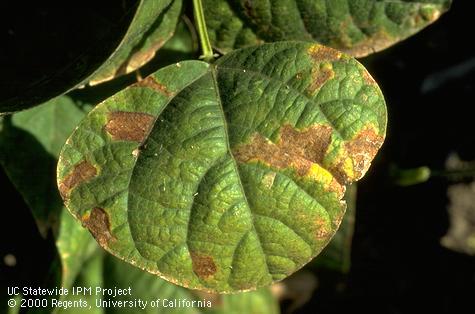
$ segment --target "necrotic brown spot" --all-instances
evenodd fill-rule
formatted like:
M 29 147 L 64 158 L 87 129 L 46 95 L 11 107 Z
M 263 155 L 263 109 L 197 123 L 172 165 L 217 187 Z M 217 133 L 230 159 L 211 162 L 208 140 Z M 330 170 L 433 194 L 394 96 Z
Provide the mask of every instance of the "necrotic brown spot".
M 193 252 L 189 252 L 192 260 L 192 266 L 193 270 L 197 275 L 198 277 L 206 279 L 207 278 L 215 274 L 217 270 L 217 268 L 212 257 L 210 256 L 205 255 Z
M 345 185 L 349 184 L 355 180 L 355 179 L 349 176 L 345 170 L 344 163 L 345 159 L 342 160 L 342 161 L 335 166 L 334 166 L 329 169 L 338 183 L 341 185 Z
M 95 207 L 91 212 L 91 213 L 83 218 L 82 221 L 83 226 L 89 229 L 91 233 L 101 246 L 105 247 L 111 240 L 115 240 L 115 237 L 111 234 L 110 227 L 109 217 L 107 213 L 101 208 Z
M 139 142 L 143 142 L 153 124 L 155 118 L 151 115 L 143 113 L 115 111 L 117 112 L 110 112 L 108 116 L 108 121 L 104 129 L 111 135 L 114 140 L 134 141 Z
M 280 139 L 276 145 L 261 135 L 257 133 L 253 136 L 249 144 L 239 146 L 234 151 L 235 159 L 241 162 L 247 162 L 255 160 L 259 160 L 279 169 L 292 167 L 296 171 L 298 175 L 303 176 L 308 173 L 313 163 L 321 164 L 331 140 L 332 129 L 328 126 L 320 125 L 313 126 L 303 131 L 298 131 L 289 125 L 285 125 L 281 130 Z
M 69 194 L 70 190 L 71 190 L 75 187 L 81 183 L 89 180 L 97 175 L 97 171 L 95 167 L 91 164 L 84 160 L 76 165 L 72 171 L 67 175 L 59 185 L 59 191 L 63 198 L 66 198 Z
M 147 87 L 155 90 L 163 94 L 168 97 L 172 96 L 173 93 L 168 90 L 165 85 L 164 85 L 157 81 L 154 77 L 150 76 L 149 76 L 144 79 L 134 84 L 133 86 L 142 87 Z
M 346 143 L 345 147 L 348 154 L 353 160 L 353 168 L 355 175 L 355 179 L 359 179 L 365 174 L 369 167 L 372 161 L 379 149 L 382 145 L 384 138 L 378 135 L 373 128 L 366 128 L 361 132 L 352 140 Z

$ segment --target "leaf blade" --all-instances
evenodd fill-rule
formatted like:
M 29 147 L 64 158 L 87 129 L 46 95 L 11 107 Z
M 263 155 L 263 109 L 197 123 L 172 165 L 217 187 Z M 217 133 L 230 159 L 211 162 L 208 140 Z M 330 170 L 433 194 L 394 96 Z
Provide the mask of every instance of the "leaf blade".
M 451 0 L 397 1 L 378 1 L 374 0 L 340 1 L 307 0 L 299 1 L 294 0 L 253 2 L 236 0 L 223 1 L 206 0 L 203 3 L 207 19 L 208 28 L 212 42 L 217 49 L 225 53 L 237 48 L 258 44 L 264 41 L 294 40 L 315 41 L 335 48 L 356 57 L 362 57 L 384 49 L 416 33 L 438 19 L 450 6 Z
M 68 207 L 75 216 L 89 227 L 101 245 L 118 257 L 180 285 L 209 291 L 228 292 L 254 289 L 284 278 L 305 264 L 323 249 L 340 224 L 345 208 L 342 198 L 345 184 L 361 178 L 381 144 L 385 134 L 386 116 L 384 100 L 378 87 L 363 67 L 353 59 L 325 47 L 305 43 L 283 42 L 238 51 L 228 55 L 210 66 L 202 62 L 185 62 L 162 69 L 153 75 L 154 84 L 147 83 L 124 90 L 97 107 L 83 122 L 64 147 L 58 167 L 58 182 L 60 187 L 85 161 L 96 170 L 93 176 L 78 175 L 79 183 L 63 194 Z M 110 132 L 111 117 L 119 113 L 129 115 L 128 125 L 117 123 L 115 128 L 132 133 L 140 131 L 141 136 L 116 136 Z M 135 123 L 132 115 L 151 115 L 150 123 Z M 326 80 L 319 80 L 322 72 Z

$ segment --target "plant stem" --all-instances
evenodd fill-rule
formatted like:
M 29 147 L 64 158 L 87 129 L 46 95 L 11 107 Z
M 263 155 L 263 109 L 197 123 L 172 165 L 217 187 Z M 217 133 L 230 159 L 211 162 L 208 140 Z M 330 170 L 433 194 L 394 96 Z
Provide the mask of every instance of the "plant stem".
M 194 18 L 197 27 L 198 33 L 200 39 L 200 43 L 202 51 L 202 55 L 201 57 L 204 61 L 209 62 L 213 61 L 214 57 L 213 52 L 208 35 L 201 0 L 193 0 Z
M 443 177 L 448 178 L 450 179 L 459 177 L 464 178 L 466 178 L 475 177 L 475 168 L 469 168 L 467 169 L 462 169 L 442 170 L 438 170 L 432 171 L 432 176 L 435 177 Z

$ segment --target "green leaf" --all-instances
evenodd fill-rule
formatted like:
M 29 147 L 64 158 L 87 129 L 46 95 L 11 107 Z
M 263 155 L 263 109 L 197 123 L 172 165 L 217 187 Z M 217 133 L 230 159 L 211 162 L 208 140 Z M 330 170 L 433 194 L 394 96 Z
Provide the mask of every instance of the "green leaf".
M 122 301 L 125 306 L 104 308 L 104 312 L 108 314 L 117 313 L 153 313 L 157 314 L 170 312 L 184 314 L 212 313 L 217 314 L 224 313 L 228 314 L 241 313 L 278 314 L 279 310 L 278 302 L 273 296 L 269 289 L 265 289 L 232 295 L 214 295 L 193 291 L 170 283 L 130 265 L 108 254 L 102 259 L 97 253 L 91 260 L 86 262 L 75 286 L 94 287 L 101 287 L 105 289 L 130 289 L 130 294 L 116 296 L 115 298 L 107 296 L 92 296 L 87 300 L 93 309 L 98 307 L 94 297 L 103 301 L 113 300 Z M 74 300 L 70 296 L 67 300 Z M 143 301 L 138 304 L 137 300 Z
M 131 294 L 115 298 L 126 302 L 130 301 L 133 302 L 138 299 L 148 303 L 142 303 L 143 307 L 135 307 L 111 308 L 107 309 L 107 313 L 137 313 L 140 308 L 140 313 L 169 313 L 172 309 L 167 306 L 169 301 L 179 300 L 186 300 L 190 301 L 198 299 L 191 294 L 189 290 L 183 288 L 170 283 L 121 261 L 110 255 L 106 255 L 103 268 L 107 270 L 103 273 L 104 279 L 104 288 L 108 288 L 112 289 L 116 287 L 123 289 L 131 288 Z M 201 312 L 198 306 L 193 307 L 179 307 L 173 309 L 173 313 L 188 314 L 197 314 Z M 160 300 L 158 303 L 159 307 L 152 307 L 150 302 Z M 206 304 L 212 302 L 205 299 L 200 299 L 201 303 Z
M 218 295 L 219 301 L 214 304 L 218 304 L 208 313 L 219 314 L 239 314 L 243 313 L 250 314 L 280 314 L 279 305 L 276 298 L 272 294 L 269 288 L 262 288 L 255 291 L 238 293 L 239 294 L 222 295 Z
M 264 41 L 295 40 L 314 41 L 340 50 L 357 57 L 361 57 L 384 49 L 412 35 L 433 22 L 450 7 L 451 0 L 335 0 L 331 1 L 321 0 L 246 1 L 242 0 L 203 0 L 206 17 L 210 38 L 216 48 L 223 52 L 228 52 L 233 49 L 258 44 Z
M 181 20 L 177 25 L 176 31 L 172 38 L 164 45 L 160 51 L 159 66 L 154 69 L 159 68 L 170 64 L 185 60 L 198 58 L 199 55 L 198 50 L 198 43 L 195 31 L 191 21 L 184 14 Z
M 31 209 L 41 234 L 46 237 L 47 230 L 57 223 L 59 213 L 63 205 L 54 180 L 57 158 L 68 136 L 79 122 L 85 115 L 84 111 L 77 107 L 72 99 L 67 96 L 62 96 L 34 108 L 4 118 L 0 135 L 0 163 L 15 186 L 23 196 L 27 204 Z
M 56 244 L 61 262 L 61 286 L 69 289 L 73 285 L 74 281 L 81 270 L 84 264 L 97 250 L 98 246 L 89 232 L 79 224 L 74 219 L 66 209 L 63 209 L 61 213 L 59 233 L 56 239 Z
M 64 299 L 61 307 L 56 307 L 53 312 L 55 314 L 75 314 L 79 313 L 98 314 L 102 314 L 107 312 L 105 308 L 96 306 L 96 300 L 101 298 L 101 296 L 95 293 L 96 287 L 104 287 L 104 281 L 103 277 L 104 271 L 104 262 L 103 264 L 104 256 L 98 252 L 92 256 L 82 266 L 80 274 L 74 283 L 74 287 L 79 287 L 92 288 L 92 294 L 72 294 L 72 289 Z M 87 306 L 73 306 L 74 303 L 84 305 L 87 301 Z
M 110 57 L 96 72 L 89 81 L 92 86 L 118 76 L 132 72 L 142 66 L 153 58 L 158 50 L 164 45 L 167 40 L 171 38 L 175 30 L 181 10 L 182 4 L 182 0 L 150 1 L 142 0 L 139 5 L 131 24 L 121 43 Z
M 121 296 L 116 298 L 117 300 L 132 301 L 139 299 L 148 302 L 144 309 L 140 309 L 140 313 L 170 313 L 170 302 L 185 300 L 195 302 L 193 307 L 180 307 L 174 308 L 174 313 L 189 313 L 238 314 L 244 313 L 249 314 L 275 314 L 280 313 L 277 299 L 273 297 L 270 289 L 263 288 L 256 291 L 227 295 L 219 295 L 201 294 L 170 283 L 155 276 L 132 266 L 116 258 L 111 255 L 107 255 L 104 260 L 104 267 L 107 271 L 103 272 L 104 280 L 104 288 L 131 288 L 131 295 Z M 107 309 L 106 313 L 137 313 L 137 307 L 126 308 L 111 308 Z M 151 307 L 150 301 L 156 301 L 158 298 L 160 307 Z
M 348 185 L 344 200 L 347 202 L 347 209 L 338 231 L 316 260 L 314 264 L 318 268 L 326 270 L 335 271 L 339 273 L 346 274 L 350 271 L 351 261 L 351 250 L 354 231 L 354 225 L 356 213 L 356 200 L 357 188 L 356 184 Z
M 68 208 L 93 234 L 100 245 L 123 260 L 173 282 L 187 287 L 217 292 L 242 291 L 268 285 L 289 275 L 304 265 L 319 253 L 332 237 L 343 218 L 345 185 L 362 177 L 383 141 L 386 127 L 386 111 L 384 99 L 377 85 L 361 64 L 333 49 L 309 43 L 282 42 L 236 51 L 225 56 L 214 65 L 196 61 L 183 62 L 164 68 L 137 84 L 118 93 L 96 107 L 80 124 L 63 148 L 58 166 L 58 186 Z
M 74 220 L 63 205 L 55 183 L 55 173 L 58 155 L 68 136 L 87 112 L 86 106 L 81 110 L 69 96 L 62 96 L 34 108 L 4 118 L 1 124 L 0 139 L 0 163 L 12 182 L 21 194 L 31 210 L 41 234 L 45 237 L 51 228 L 55 237 L 62 266 L 61 277 L 61 285 L 67 288 L 71 287 L 84 262 L 98 247 L 89 232 Z
M 157 50 L 172 36 L 180 15 L 182 4 L 181 0 L 150 1 L 141 0 L 132 6 L 132 2 L 124 2 L 124 11 L 121 18 L 116 21 L 97 21 L 98 25 L 103 27 L 96 30 L 90 42 L 96 44 L 91 47 L 81 47 L 84 51 L 74 52 L 64 52 L 69 54 L 80 53 L 76 57 L 68 59 L 66 64 L 56 65 L 47 69 L 52 73 L 42 74 L 41 78 L 36 78 L 32 70 L 32 77 L 21 75 L 11 78 L 12 82 L 2 94 L 0 100 L 0 112 L 12 112 L 28 108 L 46 101 L 80 86 L 87 84 L 94 85 L 121 75 L 129 73 L 137 69 L 153 58 Z

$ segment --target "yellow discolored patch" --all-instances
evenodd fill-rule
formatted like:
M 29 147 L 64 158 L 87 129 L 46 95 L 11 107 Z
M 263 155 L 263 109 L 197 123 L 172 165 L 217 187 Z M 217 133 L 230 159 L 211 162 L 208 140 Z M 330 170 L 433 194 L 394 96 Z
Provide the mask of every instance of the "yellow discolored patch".
M 332 64 L 328 62 L 325 62 L 320 64 L 317 68 L 313 68 L 312 71 L 312 82 L 308 88 L 307 89 L 307 93 L 310 95 L 314 95 L 316 91 L 322 87 L 327 81 L 333 79 L 335 75 Z
M 271 189 L 274 183 L 275 177 L 276 177 L 276 173 L 275 172 L 272 172 L 265 174 L 261 181 L 262 184 L 265 188 L 270 189 Z
M 312 164 L 310 169 L 306 176 L 313 180 L 317 182 L 321 182 L 326 189 L 331 192 L 335 192 L 338 199 L 342 199 L 344 195 L 345 191 L 345 186 L 340 184 L 334 177 L 334 175 L 324 168 L 317 164 Z
M 110 241 L 116 240 L 115 237 L 111 234 L 110 227 L 109 217 L 107 213 L 101 208 L 95 207 L 90 213 L 83 216 L 81 220 L 82 220 L 82 225 L 87 228 L 102 247 L 106 247 Z
M 153 125 L 155 118 L 151 115 L 143 113 L 116 111 L 114 112 L 110 112 L 108 116 L 108 120 L 105 126 L 105 131 L 111 135 L 114 140 L 134 141 L 142 143 Z
M 190 254 L 192 262 L 192 267 L 197 276 L 204 279 L 208 278 L 215 274 L 217 270 L 217 267 L 212 257 L 210 256 L 194 252 L 190 252 Z
M 132 86 L 139 87 L 147 87 L 152 89 L 163 94 L 168 97 L 172 96 L 173 94 L 172 92 L 168 90 L 166 86 L 159 82 L 152 76 L 149 76 L 145 78 L 132 85 Z
M 314 60 L 318 62 L 327 61 L 334 61 L 338 60 L 342 57 L 342 53 L 335 49 L 320 45 L 316 44 L 317 45 L 312 45 L 307 51 L 308 53 Z
M 284 125 L 280 132 L 280 138 L 277 144 L 272 143 L 270 140 L 257 133 L 251 138 L 251 143 L 238 146 L 233 152 L 235 158 L 240 162 L 246 163 L 253 161 L 260 161 L 279 169 L 292 168 L 296 171 L 298 175 L 303 176 L 307 174 L 314 163 L 322 163 L 324 157 L 327 149 L 330 144 L 332 131 L 331 127 L 323 125 L 315 125 L 305 130 L 301 131 L 295 129 L 289 125 Z
M 59 184 L 59 190 L 61 195 L 64 199 L 68 197 L 71 190 L 78 185 L 82 183 L 91 179 L 97 175 L 97 169 L 91 164 L 85 160 L 75 165 L 73 169 Z
M 347 156 L 347 154 L 346 150 L 342 150 L 344 155 L 341 160 L 337 163 L 337 165 L 330 168 L 330 170 L 338 182 L 339 182 L 343 184 L 347 184 L 353 182 L 355 179 L 353 164 L 351 157 Z
M 138 158 L 138 157 L 140 153 L 140 149 L 137 148 L 132 151 L 132 156 L 133 154 L 134 158 Z
M 431 23 L 438 19 L 441 15 L 442 14 L 441 10 L 438 9 L 432 6 L 422 7 L 420 13 L 423 18 L 428 22 Z

